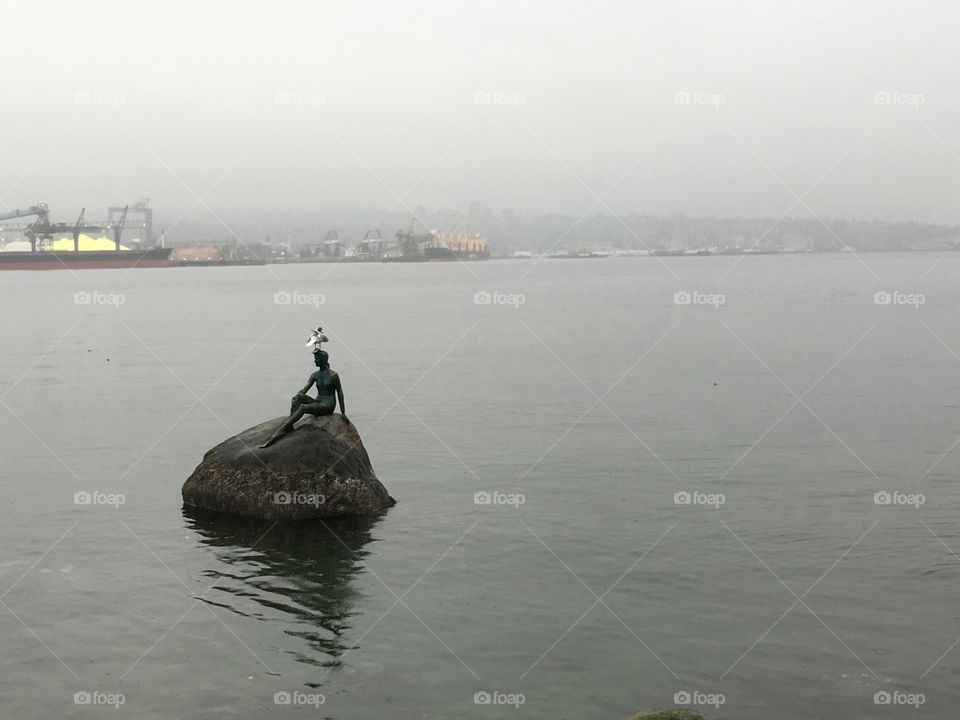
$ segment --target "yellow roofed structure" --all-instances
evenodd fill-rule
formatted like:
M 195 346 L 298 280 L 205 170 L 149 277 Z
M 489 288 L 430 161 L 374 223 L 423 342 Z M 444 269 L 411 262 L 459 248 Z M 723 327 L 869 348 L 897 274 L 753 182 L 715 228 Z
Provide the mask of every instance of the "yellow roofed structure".
M 114 240 L 104 236 L 94 238 L 84 234 L 79 234 L 79 249 L 81 252 L 86 251 L 93 251 L 116 250 L 116 245 Z M 56 251 L 74 251 L 74 242 L 72 237 L 63 237 L 50 243 L 50 249 Z M 128 247 L 121 245 L 121 250 L 128 250 Z
M 95 238 L 81 233 L 78 239 L 79 251 L 111 251 L 116 249 L 116 245 L 113 239 L 103 236 Z M 72 237 L 62 237 L 49 244 L 45 249 L 61 252 L 74 252 L 74 242 Z M 0 243 L 0 252 L 30 251 L 31 247 L 29 242 L 24 240 L 18 240 Z M 129 250 L 127 246 L 121 245 L 121 250 Z

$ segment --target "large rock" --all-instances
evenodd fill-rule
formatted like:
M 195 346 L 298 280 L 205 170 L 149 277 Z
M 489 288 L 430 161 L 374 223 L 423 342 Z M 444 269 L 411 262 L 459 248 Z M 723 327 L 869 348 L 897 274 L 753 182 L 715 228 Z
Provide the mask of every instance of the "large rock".
M 396 503 L 378 480 L 356 428 L 339 414 L 319 417 L 308 416 L 292 431 L 265 449 L 258 448 L 287 418 L 276 418 L 246 430 L 226 440 L 207 452 L 202 461 L 183 485 L 182 493 L 185 504 L 202 508 L 269 519 L 304 519 L 348 515 L 372 515 L 381 513 Z

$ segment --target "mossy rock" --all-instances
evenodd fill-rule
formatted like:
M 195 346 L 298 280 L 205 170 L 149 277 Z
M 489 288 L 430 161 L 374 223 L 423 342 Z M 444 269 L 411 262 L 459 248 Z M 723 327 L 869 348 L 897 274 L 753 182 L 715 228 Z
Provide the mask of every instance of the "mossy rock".
M 631 716 L 627 720 L 713 720 L 708 716 L 704 715 L 695 711 L 684 709 L 661 709 L 659 710 L 645 710 Z

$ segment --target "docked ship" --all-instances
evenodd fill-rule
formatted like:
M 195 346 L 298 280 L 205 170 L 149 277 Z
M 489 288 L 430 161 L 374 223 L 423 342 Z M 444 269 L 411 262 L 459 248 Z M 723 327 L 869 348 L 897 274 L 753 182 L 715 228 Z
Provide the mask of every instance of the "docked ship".
M 170 267 L 171 263 L 169 258 L 172 248 L 157 248 L 142 251 L 134 250 L 80 251 L 68 251 L 42 250 L 36 252 L 26 251 L 10 251 L 0 252 L 0 270 L 47 270 L 66 269 Z
M 102 226 L 89 225 L 84 223 L 85 209 L 81 212 L 76 224 L 50 223 L 49 208 L 44 202 L 36 205 L 0 214 L 0 222 L 35 217 L 35 221 L 22 228 L 28 242 L 7 243 L 0 247 L 0 270 L 40 270 L 110 268 L 147 268 L 170 267 L 171 248 L 128 249 L 120 243 L 129 207 L 110 208 L 111 218 L 109 225 L 114 237 L 112 244 L 107 237 L 98 237 L 107 229 Z M 152 213 L 143 201 L 134 209 L 143 215 L 146 235 L 150 236 Z M 113 211 L 119 212 L 119 222 L 112 222 Z M 72 247 L 68 237 L 72 235 Z

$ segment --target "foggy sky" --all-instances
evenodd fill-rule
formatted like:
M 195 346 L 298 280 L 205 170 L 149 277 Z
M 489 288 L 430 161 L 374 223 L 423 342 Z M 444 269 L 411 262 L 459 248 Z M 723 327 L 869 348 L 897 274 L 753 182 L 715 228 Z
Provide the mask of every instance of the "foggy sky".
M 37 2 L 6 5 L 0 51 L 5 80 L 0 102 L 3 154 L 0 158 L 0 206 L 3 210 L 48 201 L 55 220 L 72 220 L 83 204 L 94 218 L 107 206 L 149 197 L 165 221 L 261 211 L 296 213 L 315 208 L 465 208 L 470 202 L 534 213 L 634 212 L 732 216 L 823 216 L 960 222 L 960 104 L 957 93 L 960 7 L 950 2 L 488 2 L 94 2 Z

